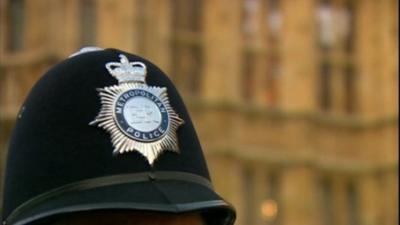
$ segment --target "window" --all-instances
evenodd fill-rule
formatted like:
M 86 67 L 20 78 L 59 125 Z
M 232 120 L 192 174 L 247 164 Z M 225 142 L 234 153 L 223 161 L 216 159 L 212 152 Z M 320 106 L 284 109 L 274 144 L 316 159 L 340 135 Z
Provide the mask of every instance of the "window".
M 242 90 L 242 96 L 245 101 L 252 101 L 256 95 L 268 106 L 277 106 L 279 98 L 278 94 L 279 80 L 281 70 L 280 49 L 279 51 L 282 25 L 283 20 L 279 0 L 243 0 L 242 11 L 242 33 L 244 42 L 243 57 L 243 64 L 242 79 L 243 83 Z
M 242 94 L 243 98 L 247 100 L 251 100 L 253 96 L 255 74 L 254 71 L 254 65 L 255 55 L 250 52 L 246 52 L 244 55 L 243 72 L 242 81 L 243 87 L 242 91 L 243 90 Z
M 95 45 L 96 29 L 96 20 L 97 22 L 96 13 L 96 4 L 95 0 L 81 0 L 80 3 L 81 11 L 80 15 L 81 19 L 81 27 L 80 31 L 81 35 L 80 39 L 81 45 L 85 46 L 90 45 L 88 46 Z
M 200 47 L 195 45 L 191 46 L 191 45 L 186 46 L 186 45 L 181 46 L 177 45 L 179 46 L 175 46 L 174 54 L 176 55 L 174 58 L 173 65 L 174 75 L 173 79 L 177 81 L 178 85 L 182 88 L 185 94 L 191 96 L 196 96 L 199 94 L 201 85 L 201 79 L 202 67 L 201 69 L 202 52 Z
M 197 32 L 201 31 L 201 26 L 202 26 L 201 22 L 202 18 L 202 1 L 200 0 L 177 0 L 172 2 L 173 8 L 173 27 L 177 28 L 179 30 L 195 32 Z
M 265 99 L 266 97 L 266 102 L 271 106 L 276 106 L 278 103 L 279 97 L 278 92 L 279 84 L 278 84 L 281 71 L 280 58 L 278 54 L 274 53 L 273 54 L 269 54 L 267 64 L 267 72 L 266 77 L 267 75 L 266 84 L 266 94 Z
M 330 2 L 331 1 L 322 1 L 318 9 L 318 10 L 317 14 L 318 18 L 319 42 L 320 48 L 324 50 L 328 50 L 333 47 L 334 41 L 334 30 L 333 32 L 334 26 L 334 15 L 333 8 Z
M 17 51 L 22 50 L 23 46 L 24 39 L 25 21 L 25 1 L 23 0 L 12 0 L 7 3 L 9 4 L 7 34 L 8 32 L 8 40 L 7 47 L 9 51 L 13 52 Z
M 321 110 L 328 111 L 331 109 L 332 102 L 331 93 L 331 82 L 332 70 L 331 65 L 327 62 L 323 62 L 320 67 L 319 94 L 320 98 L 319 102 Z
M 327 112 L 332 110 L 346 114 L 354 113 L 355 108 L 354 106 L 356 97 L 355 84 L 355 76 L 353 67 L 354 25 L 354 1 L 347 0 L 338 2 L 331 0 L 322 0 L 317 8 L 317 19 L 318 41 L 320 57 L 320 69 L 319 74 L 320 83 L 318 94 L 319 104 L 322 111 Z M 340 93 L 334 93 L 331 86 L 342 87 L 340 90 L 344 90 L 343 96 L 345 100 L 341 101 L 342 96 L 335 96 Z
M 282 29 L 283 19 L 280 7 L 280 1 L 278 0 L 268 0 L 266 21 L 268 29 L 268 41 L 272 44 L 277 44 L 280 38 Z
M 178 0 L 173 2 L 172 7 L 173 5 L 172 13 L 173 17 L 172 21 L 173 35 L 173 58 L 172 62 L 173 76 L 172 78 L 184 94 L 191 96 L 198 96 L 201 92 L 203 56 L 203 49 L 201 45 L 202 17 L 202 0 Z
M 259 30 L 259 24 L 257 20 L 257 15 L 256 17 L 257 10 L 260 6 L 260 0 L 243 0 L 242 21 L 242 30 L 245 40 L 247 39 L 248 40 L 254 38 Z
M 283 20 L 280 5 L 280 1 L 276 0 L 268 0 L 267 9 L 267 44 L 268 48 L 267 57 L 267 61 L 266 88 L 266 101 L 268 105 L 272 106 L 276 106 L 279 100 L 278 91 L 279 84 L 278 84 L 281 73 L 281 63 L 279 51 L 279 47 Z
M 344 81 L 345 89 L 346 93 L 345 94 L 346 97 L 345 102 L 345 109 L 346 113 L 351 114 L 355 111 L 355 106 L 356 98 L 355 100 L 356 95 L 355 90 L 356 76 L 354 70 L 355 69 L 351 66 L 347 66 L 344 71 L 345 77 Z
M 242 55 L 243 64 L 242 71 L 242 89 L 241 94 L 243 99 L 247 102 L 251 102 L 254 97 L 256 77 L 257 76 L 255 68 L 257 65 L 257 61 L 260 56 L 259 54 L 255 53 L 253 45 L 255 40 L 259 38 L 260 32 L 260 22 L 257 15 L 260 5 L 260 0 L 243 0 L 242 5 L 242 12 L 241 27 L 242 37 L 245 44 Z

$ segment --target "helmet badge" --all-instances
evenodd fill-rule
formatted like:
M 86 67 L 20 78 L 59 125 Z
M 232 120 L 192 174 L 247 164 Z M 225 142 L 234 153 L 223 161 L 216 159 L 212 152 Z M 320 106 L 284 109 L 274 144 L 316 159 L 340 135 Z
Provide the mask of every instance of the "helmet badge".
M 136 151 L 142 154 L 152 166 L 157 158 L 163 151 L 168 150 L 175 152 L 179 152 L 177 137 L 176 133 L 179 126 L 184 122 L 173 109 L 170 104 L 167 92 L 167 88 L 163 87 L 148 86 L 145 79 L 147 74 L 147 69 L 145 64 L 141 62 L 129 62 L 128 58 L 124 55 L 120 54 L 120 62 L 112 62 L 106 63 L 105 67 L 112 76 L 118 80 L 119 84 L 98 89 L 101 100 L 102 107 L 98 115 L 89 125 L 96 125 L 110 133 L 112 143 L 114 147 L 113 155 L 121 154 L 132 151 Z

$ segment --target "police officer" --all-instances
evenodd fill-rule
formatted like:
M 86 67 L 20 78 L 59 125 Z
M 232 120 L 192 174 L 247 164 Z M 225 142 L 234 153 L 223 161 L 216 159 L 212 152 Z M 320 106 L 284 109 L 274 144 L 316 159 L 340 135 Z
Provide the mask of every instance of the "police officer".
M 20 225 L 51 224 L 62 225 L 71 224 L 128 225 L 132 224 L 203 225 L 233 225 L 235 218 L 235 210 L 214 191 L 199 141 L 186 108 L 177 90 L 165 74 L 152 63 L 143 58 L 115 49 L 86 48 L 50 69 L 35 85 L 21 108 L 10 142 L 5 178 L 4 199 L 2 217 L 4 225 Z

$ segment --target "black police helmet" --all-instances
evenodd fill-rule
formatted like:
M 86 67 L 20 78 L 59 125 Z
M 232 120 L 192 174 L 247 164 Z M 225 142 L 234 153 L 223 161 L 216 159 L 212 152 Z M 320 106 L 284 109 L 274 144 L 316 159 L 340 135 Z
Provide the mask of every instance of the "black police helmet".
M 199 212 L 204 215 L 205 220 L 213 224 L 232 225 L 236 216 L 233 207 L 224 201 L 213 189 L 206 164 L 198 138 L 186 108 L 177 90 L 165 74 L 153 64 L 144 58 L 114 49 L 107 49 L 83 53 L 67 59 L 50 69 L 34 86 L 22 107 L 11 138 L 9 147 L 4 186 L 4 200 L 2 216 L 5 225 L 18 225 L 37 224 L 47 219 L 70 213 L 95 210 L 141 210 L 167 213 Z M 129 65 L 134 66 L 131 62 L 139 62 L 147 66 L 147 76 L 144 82 L 150 87 L 165 87 L 171 108 L 168 115 L 165 119 L 162 114 L 157 114 L 160 119 L 178 120 L 174 125 L 169 121 L 165 127 L 175 126 L 168 141 L 148 147 L 153 141 L 149 127 L 143 128 L 142 132 L 130 134 L 123 122 L 105 120 L 103 113 L 108 110 L 115 110 L 117 98 L 112 99 L 103 93 L 106 87 L 119 86 L 118 80 L 110 74 L 105 65 L 111 62 L 121 62 L 124 57 Z M 145 153 L 130 149 L 131 147 L 142 148 L 156 156 L 154 161 Z M 147 96 L 147 101 L 152 101 L 158 107 L 157 98 Z M 142 68 L 129 67 L 133 75 Z M 114 105 L 106 106 L 107 101 L 114 101 Z M 135 108 L 136 99 L 128 106 Z M 126 143 L 118 142 L 118 138 L 124 139 Z M 119 125 L 110 128 L 109 124 Z M 117 74 L 122 71 L 113 71 Z M 179 150 L 173 149 L 175 145 Z

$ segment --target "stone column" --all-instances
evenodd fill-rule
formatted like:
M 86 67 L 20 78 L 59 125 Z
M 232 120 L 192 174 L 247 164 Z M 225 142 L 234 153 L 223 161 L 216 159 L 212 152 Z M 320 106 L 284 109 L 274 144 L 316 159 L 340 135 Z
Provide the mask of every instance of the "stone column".
M 253 215 L 250 215 L 253 217 L 253 221 L 254 225 L 264 225 L 265 223 L 262 216 L 261 207 L 267 196 L 268 190 L 267 183 L 268 185 L 267 178 L 267 174 L 265 166 L 261 164 L 257 164 L 252 167 L 252 169 L 254 176 L 254 182 L 253 186 L 254 186 L 253 200 L 254 204 L 253 209 Z
M 379 1 L 359 0 L 357 3 L 357 12 L 355 16 L 355 30 L 356 70 L 358 74 L 358 78 L 356 84 L 356 88 L 358 108 L 359 115 L 364 118 L 375 118 L 381 114 L 382 110 L 382 78 L 381 62 L 380 58 L 385 57 L 380 54 L 380 48 L 382 47 L 382 43 L 379 37 L 380 33 L 378 29 L 381 19 L 378 12 L 377 12 Z
M 299 166 L 287 167 L 282 171 L 281 180 L 281 191 L 280 195 L 281 203 L 281 211 L 280 218 L 283 225 L 317 225 L 321 224 L 321 209 L 319 206 L 318 191 L 316 181 L 316 175 L 313 170 L 306 167 Z
M 383 218 L 382 225 L 399 225 L 399 211 L 398 213 L 399 205 L 399 188 L 398 171 L 388 171 L 382 177 L 383 181 L 380 189 L 379 190 L 379 194 L 381 197 L 381 206 L 382 220 Z
M 217 1 L 209 0 L 205 0 L 203 12 L 205 13 L 203 23 L 203 36 L 205 41 L 204 46 L 204 77 L 203 84 L 199 85 L 204 89 L 200 92 L 204 93 L 204 98 L 208 100 L 215 101 L 235 102 L 239 100 L 241 85 L 240 81 L 241 69 L 241 48 L 240 44 L 241 30 L 240 26 L 241 22 L 241 15 L 242 5 L 240 0 L 221 0 Z
M 382 46 L 379 50 L 380 60 L 381 72 L 379 76 L 382 80 L 382 96 L 381 100 L 382 108 L 382 114 L 385 116 L 390 116 L 392 117 L 398 115 L 398 76 L 399 72 L 398 65 L 398 1 L 387 0 L 379 1 L 379 5 L 375 13 L 380 15 L 380 23 L 376 32 L 378 33 L 380 41 L 379 42 Z
M 235 225 L 245 225 L 244 215 L 246 211 L 245 205 L 246 191 L 244 190 L 245 184 L 244 186 L 243 168 L 242 163 L 235 159 L 224 156 L 211 155 L 208 157 L 208 164 L 210 169 L 213 183 L 216 190 L 219 193 L 229 202 L 236 208 L 237 214 L 237 219 Z
M 335 220 L 331 223 L 334 225 L 352 225 L 350 224 L 349 223 L 349 215 L 347 189 L 347 184 L 345 179 L 341 176 L 337 175 L 337 176 L 333 178 L 332 185 L 332 200 L 333 220 Z
M 380 219 L 379 211 L 380 206 L 379 202 L 380 198 L 379 193 L 379 188 L 377 180 L 374 176 L 365 174 L 359 177 L 356 183 L 357 183 L 356 189 L 358 196 L 357 208 L 359 213 L 359 217 L 358 222 L 359 220 L 360 225 L 374 225 L 381 224 L 382 221 Z
M 283 0 L 281 4 L 283 16 L 282 49 L 282 73 L 280 81 L 280 102 L 281 106 L 284 110 L 297 111 L 311 111 L 315 109 L 317 100 L 316 92 L 316 56 L 315 14 L 315 0 L 299 0 L 295 1 L 289 0 Z

